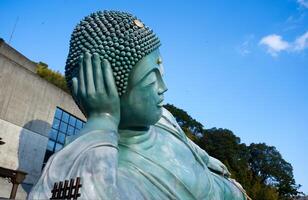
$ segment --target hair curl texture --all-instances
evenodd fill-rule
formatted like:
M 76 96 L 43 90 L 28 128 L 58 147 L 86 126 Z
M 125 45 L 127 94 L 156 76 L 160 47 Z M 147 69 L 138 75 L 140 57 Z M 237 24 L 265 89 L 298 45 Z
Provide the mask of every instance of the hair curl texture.
M 91 14 L 80 21 L 72 33 L 69 52 L 65 68 L 65 75 L 69 89 L 72 91 L 72 78 L 78 76 L 79 71 L 77 62 L 79 57 L 86 51 L 92 54 L 96 52 L 105 59 L 109 61 L 113 70 L 113 73 L 119 95 L 120 96 L 125 93 L 126 90 L 129 73 L 133 66 L 145 56 L 149 54 L 160 46 L 160 41 L 150 28 L 146 26 L 138 19 L 129 13 L 117 11 L 100 11 Z

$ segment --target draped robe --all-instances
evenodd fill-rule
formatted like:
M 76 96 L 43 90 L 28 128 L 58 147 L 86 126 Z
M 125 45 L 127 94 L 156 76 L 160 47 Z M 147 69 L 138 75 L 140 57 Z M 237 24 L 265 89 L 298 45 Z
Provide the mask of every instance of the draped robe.
M 82 185 L 80 191 L 81 199 L 158 199 L 162 200 L 167 199 L 177 199 L 181 200 L 192 199 L 205 199 L 212 200 L 229 199 L 239 200 L 246 199 L 245 192 L 238 183 L 228 178 L 229 173 L 226 168 L 221 162 L 210 156 L 190 140 L 181 129 L 172 115 L 168 111 L 164 109 L 161 119 L 147 131 L 141 131 L 121 130 L 117 133 L 115 132 L 98 130 L 89 132 L 69 140 L 63 149 L 53 155 L 48 161 L 39 180 L 30 193 L 28 199 L 47 199 L 51 197 L 51 191 L 55 182 L 63 181 L 72 178 L 80 177 Z

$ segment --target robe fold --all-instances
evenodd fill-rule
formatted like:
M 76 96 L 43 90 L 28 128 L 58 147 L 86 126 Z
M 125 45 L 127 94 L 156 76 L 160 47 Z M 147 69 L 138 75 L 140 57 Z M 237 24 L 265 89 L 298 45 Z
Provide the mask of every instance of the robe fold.
M 81 199 L 134 199 L 138 200 L 147 199 L 176 199 L 183 200 L 194 199 L 198 200 L 202 199 L 215 200 L 225 199 L 230 200 L 242 200 L 246 199 L 245 193 L 240 185 L 228 178 L 229 173 L 226 167 L 219 161 L 209 155 L 190 140 L 181 129 L 172 115 L 168 111 L 164 109 L 161 119 L 147 131 L 139 132 L 127 130 L 119 130 L 119 133 L 108 131 L 92 131 L 78 137 L 70 142 L 61 150 L 53 155 L 48 161 L 39 180 L 30 193 L 27 199 L 49 199 L 51 196 L 51 191 L 55 182 L 67 180 L 73 178 L 80 177 L 82 185 L 80 191 Z

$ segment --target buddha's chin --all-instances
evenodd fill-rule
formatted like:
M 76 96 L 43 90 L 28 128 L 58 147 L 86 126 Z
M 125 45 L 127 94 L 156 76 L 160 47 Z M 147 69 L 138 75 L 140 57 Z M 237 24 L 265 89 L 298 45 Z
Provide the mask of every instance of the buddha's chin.
M 159 107 L 157 113 L 157 117 L 155 123 L 153 125 L 157 123 L 160 119 L 162 117 L 162 113 L 163 109 L 162 107 Z
M 141 127 L 145 127 L 141 129 L 144 129 L 148 129 L 151 125 L 155 125 L 160 119 L 162 116 L 163 108 L 161 107 L 152 107 L 152 109 L 149 109 L 145 111 L 136 110 L 133 112 L 129 112 L 129 110 L 124 110 L 128 112 L 123 112 L 122 110 L 121 121 L 120 119 L 119 129 L 136 129 L 136 128 L 137 126 L 139 130 Z

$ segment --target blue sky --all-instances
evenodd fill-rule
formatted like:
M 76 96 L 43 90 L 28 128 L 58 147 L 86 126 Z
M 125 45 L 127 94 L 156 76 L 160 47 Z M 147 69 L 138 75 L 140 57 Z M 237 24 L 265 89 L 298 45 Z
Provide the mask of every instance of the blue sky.
M 175 1 L 158 0 L 154 1 L 125 0 L 65 0 L 41 1 L 19 1 L 1 0 L 0 5 L 0 37 L 33 61 L 42 61 L 48 63 L 50 68 L 63 72 L 68 49 L 70 35 L 75 25 L 85 16 L 94 11 L 106 9 L 124 10 L 133 13 L 154 30 L 160 38 L 162 43 L 161 51 L 165 68 L 165 79 L 169 90 L 166 94 L 166 102 L 171 103 L 185 110 L 208 128 L 215 127 L 228 128 L 241 138 L 244 143 L 248 144 L 252 142 L 264 142 L 277 148 L 285 159 L 293 165 L 296 182 L 303 185 L 301 190 L 308 194 L 308 88 L 308 0 L 252 0 L 246 1 L 238 0 L 228 1 L 215 0 L 209 1 L 205 0 Z M 11 42 L 10 36 L 17 21 Z

